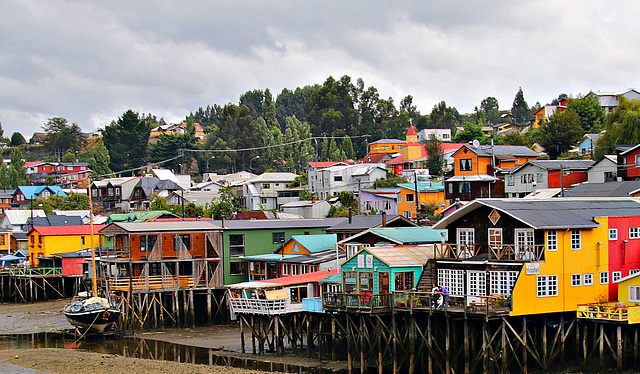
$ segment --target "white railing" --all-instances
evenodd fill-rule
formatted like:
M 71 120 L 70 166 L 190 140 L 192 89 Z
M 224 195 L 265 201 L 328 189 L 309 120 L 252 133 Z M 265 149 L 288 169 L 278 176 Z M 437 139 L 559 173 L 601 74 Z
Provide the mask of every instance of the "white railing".
M 270 315 L 283 314 L 302 311 L 302 303 L 290 304 L 287 299 L 275 300 L 256 299 L 242 298 L 229 298 L 230 306 L 233 313 L 257 314 Z

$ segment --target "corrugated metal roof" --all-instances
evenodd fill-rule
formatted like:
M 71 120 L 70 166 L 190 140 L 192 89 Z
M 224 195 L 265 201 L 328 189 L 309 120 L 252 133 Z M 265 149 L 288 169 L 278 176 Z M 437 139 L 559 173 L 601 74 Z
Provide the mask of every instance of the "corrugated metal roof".
M 432 245 L 426 246 L 400 247 L 369 247 L 362 250 L 367 251 L 384 263 L 391 267 L 422 266 L 430 259 L 435 258 L 435 253 Z
M 532 160 L 527 162 L 529 163 L 545 169 L 552 170 L 559 170 L 562 168 L 569 170 L 584 169 L 586 170 L 594 164 L 594 160 Z
M 167 232 L 190 231 L 203 231 L 220 230 L 221 228 L 213 223 L 215 221 L 158 221 L 136 222 L 115 222 L 113 224 L 128 232 L 156 232 L 160 231 Z
M 434 243 L 442 241 L 442 233 L 446 234 L 443 238 L 447 239 L 447 230 L 436 230 L 429 227 L 396 227 L 392 228 L 373 228 L 369 230 L 393 241 L 405 244 L 411 244 Z
M 224 226 L 226 229 L 249 230 L 256 229 L 299 228 L 326 228 L 348 219 L 344 217 L 339 218 L 307 219 L 294 219 L 290 220 L 284 219 L 270 219 L 248 220 L 225 220 Z M 215 225 L 222 227 L 222 221 L 218 220 L 213 220 Z
M 337 242 L 337 234 L 322 234 L 320 235 L 296 235 L 292 236 L 289 240 L 294 240 L 304 247 L 304 248 L 313 253 L 321 252 L 330 249 L 334 249 Z
M 235 284 L 226 285 L 225 287 L 232 288 L 257 288 L 255 289 L 263 288 L 278 287 L 312 283 L 317 282 L 331 275 L 338 273 L 340 269 L 332 269 L 328 270 L 323 270 L 315 272 L 266 280 L 267 281 L 261 281 L 243 282 Z
M 553 198 L 551 199 L 476 199 L 459 210 L 444 218 L 433 226 L 434 228 L 443 229 L 462 216 L 484 205 L 509 215 L 536 229 L 575 229 L 600 227 L 592 218 L 596 217 L 619 216 L 640 216 L 640 201 L 632 198 Z
M 40 235 L 47 236 L 55 236 L 78 235 L 91 235 L 91 225 L 74 225 L 72 226 L 36 226 L 30 231 L 37 231 Z M 105 225 L 93 225 L 94 233 L 98 233 L 99 230 L 105 227 Z
M 326 230 L 330 231 L 351 230 L 365 230 L 374 227 L 378 227 L 382 225 L 382 214 L 378 215 L 356 215 L 352 217 L 352 221 L 350 224 L 348 218 L 344 218 Z M 408 225 L 418 226 L 417 225 L 400 215 L 397 214 L 393 215 L 387 215 L 386 221 L 389 223 L 396 220 L 405 220 Z
M 565 197 L 625 197 L 630 196 L 631 193 L 640 189 L 640 181 L 621 181 L 619 182 L 593 183 L 583 183 L 575 186 L 569 189 L 565 190 Z
M 276 172 L 274 173 L 264 173 L 256 177 L 249 180 L 250 183 L 267 182 L 291 182 L 298 176 L 294 173 L 282 172 Z

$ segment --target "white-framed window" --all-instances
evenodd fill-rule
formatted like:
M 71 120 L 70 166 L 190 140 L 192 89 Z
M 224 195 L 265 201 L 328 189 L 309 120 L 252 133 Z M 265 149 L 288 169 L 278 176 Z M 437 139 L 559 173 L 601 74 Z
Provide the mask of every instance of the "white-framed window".
M 582 283 L 586 286 L 594 285 L 593 284 L 593 274 L 591 273 L 585 273 L 583 278 L 584 283 Z
M 298 275 L 299 273 L 299 265 L 297 264 L 291 264 L 291 275 Z
M 534 229 L 515 229 L 516 247 L 515 246 L 517 260 L 527 260 L 531 259 L 534 255 L 535 251 L 534 246 L 535 245 L 534 238 Z
M 383 203 L 383 210 L 390 210 L 391 208 L 391 201 L 389 200 L 385 200 L 381 203 Z
M 510 186 L 514 186 L 515 184 L 515 176 L 511 174 L 507 175 L 507 185 Z
M 460 159 L 460 170 L 463 171 L 472 171 L 472 159 Z
M 629 286 L 629 302 L 640 302 L 640 286 Z
M 581 248 L 581 231 L 579 230 L 571 230 L 571 249 L 574 250 L 580 250 Z
M 306 274 L 308 271 L 308 265 L 306 265 L 302 264 L 304 265 L 300 265 L 300 273 L 302 274 Z
M 571 283 L 572 287 L 582 286 L 582 274 L 572 274 L 571 277 Z
M 629 271 L 629 275 L 633 275 L 639 273 L 640 273 L 640 269 L 632 269 L 630 270 Z
M 513 288 L 517 279 L 518 273 L 517 271 L 490 271 L 490 294 L 510 295 Z
M 552 297 L 558 295 L 558 290 L 557 275 L 552 275 L 548 276 L 536 276 L 537 282 L 537 297 Z
M 609 240 L 617 240 L 618 238 L 618 229 L 616 228 L 610 228 L 609 231 Z
M 640 155 L 636 155 L 635 158 L 635 166 L 640 166 Z
M 600 272 L 600 284 L 609 284 L 609 273 L 607 272 Z
M 616 271 L 612 272 L 612 281 L 615 282 L 621 279 L 621 271 Z
M 629 230 L 629 239 L 636 239 L 640 238 L 640 227 L 630 227 Z
M 369 200 L 365 201 L 364 202 L 364 210 L 366 211 L 368 211 L 372 210 L 372 206 L 371 201 L 367 201 Z
M 282 265 L 282 274 L 285 275 L 290 275 L 290 265 L 291 264 L 285 263 L 283 264 Z
M 477 296 L 486 296 L 486 271 L 467 271 L 467 294 Z
M 547 231 L 547 251 L 556 251 L 558 250 L 557 241 L 557 231 Z
M 438 285 L 442 285 L 448 290 L 451 295 L 464 295 L 464 270 L 444 269 L 438 269 Z
M 412 216 L 412 211 L 404 211 L 403 214 L 405 218 L 409 218 L 409 220 Z

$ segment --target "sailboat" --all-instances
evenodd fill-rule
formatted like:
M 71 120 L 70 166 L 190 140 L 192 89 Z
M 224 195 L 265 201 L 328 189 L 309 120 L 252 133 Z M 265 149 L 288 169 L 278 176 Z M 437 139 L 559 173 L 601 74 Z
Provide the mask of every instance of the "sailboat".
M 111 305 L 106 298 L 98 297 L 96 264 L 94 242 L 93 209 L 91 191 L 91 183 L 89 179 L 88 193 L 90 212 L 90 238 L 92 261 L 92 297 L 88 297 L 88 293 L 84 292 L 80 292 L 71 303 L 66 306 L 63 311 L 68 321 L 74 326 L 96 331 L 102 334 L 106 330 L 116 327 L 120 316 L 120 310 L 115 305 Z

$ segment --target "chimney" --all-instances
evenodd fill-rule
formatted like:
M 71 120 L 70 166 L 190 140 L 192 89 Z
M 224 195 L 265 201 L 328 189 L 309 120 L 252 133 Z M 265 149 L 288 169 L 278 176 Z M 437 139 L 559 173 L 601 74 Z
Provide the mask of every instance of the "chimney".
M 221 222 L 222 228 L 225 229 L 225 218 L 223 215 Z
M 350 225 L 352 222 L 352 208 L 349 208 L 348 217 L 349 220 L 348 221 Z
M 382 227 L 386 227 L 386 213 L 384 210 L 382 213 Z

